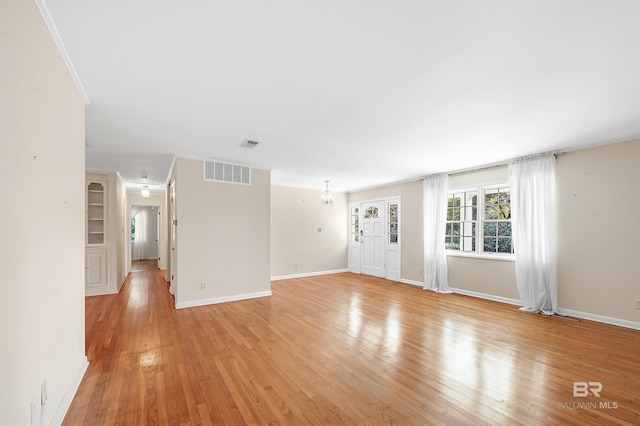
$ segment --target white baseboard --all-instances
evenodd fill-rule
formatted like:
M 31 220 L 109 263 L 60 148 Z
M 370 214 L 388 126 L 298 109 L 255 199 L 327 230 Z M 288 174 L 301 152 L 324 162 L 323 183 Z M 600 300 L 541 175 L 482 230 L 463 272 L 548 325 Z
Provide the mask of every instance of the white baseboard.
M 593 321 L 632 329 L 640 330 L 640 322 L 637 322 L 626 320 L 610 317 L 594 314 L 571 310 L 570 309 L 558 308 L 558 313 L 569 316 Z
M 461 289 L 455 288 L 451 288 L 451 292 L 455 293 L 475 297 L 483 299 L 495 301 L 515 305 L 522 306 L 522 302 L 520 300 L 514 299 L 498 296 L 482 293 Z
M 562 308 L 558 307 L 558 313 L 569 316 L 617 326 L 633 329 L 640 330 L 640 322 L 637 322 L 610 317 Z M 499 302 L 520 306 L 522 306 L 522 302 L 520 300 L 508 298 L 465 290 L 461 289 L 453 288 L 451 290 L 455 293 L 466 295 Z
M 76 373 L 59 406 L 51 422 L 52 425 L 61 425 L 69 409 L 75 395 L 81 383 L 89 364 L 87 357 L 83 356 L 79 366 L 78 367 Z
M 176 303 L 175 308 L 179 309 L 195 307 L 223 303 L 227 302 L 244 300 L 263 297 L 271 296 L 272 293 L 269 289 L 268 291 L 240 294 L 236 295 L 205 299 L 200 299 L 186 302 Z
M 85 288 L 85 296 L 90 296 L 111 295 L 118 294 L 119 292 L 120 291 L 107 287 L 98 287 L 94 288 L 88 287 L 90 288 Z
M 339 269 L 335 270 L 332 270 L 313 272 L 297 274 L 288 275 L 276 276 L 271 277 L 271 281 L 276 281 L 289 279 L 302 278 L 316 276 L 334 274 L 340 273 L 349 272 L 349 269 Z
M 419 281 L 410 280 L 401 278 L 398 282 L 422 288 L 424 287 L 424 283 Z

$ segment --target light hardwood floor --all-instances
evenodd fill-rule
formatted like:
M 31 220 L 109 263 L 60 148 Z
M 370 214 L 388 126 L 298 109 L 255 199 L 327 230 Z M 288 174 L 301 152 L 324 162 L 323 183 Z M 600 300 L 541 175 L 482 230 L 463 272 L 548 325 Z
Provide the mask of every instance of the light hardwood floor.
M 131 266 L 131 271 L 134 272 L 149 271 L 153 271 L 158 269 L 158 261 L 154 259 L 155 260 L 133 260 Z
M 176 311 L 160 271 L 133 272 L 119 295 L 86 298 L 86 344 L 90 366 L 65 419 L 66 425 L 227 424 L 476 424 L 576 424 L 640 424 L 640 332 L 591 322 L 523 313 L 513 306 L 453 294 L 444 295 L 385 280 L 347 273 L 271 283 L 274 296 Z M 601 382 L 600 397 L 573 397 L 573 382 Z

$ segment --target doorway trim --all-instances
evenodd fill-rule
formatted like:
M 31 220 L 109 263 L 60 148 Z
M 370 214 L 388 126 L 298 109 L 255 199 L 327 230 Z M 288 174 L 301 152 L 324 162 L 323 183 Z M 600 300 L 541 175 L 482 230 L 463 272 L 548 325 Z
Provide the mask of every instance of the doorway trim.
M 385 229 L 384 234 L 384 269 L 383 278 L 401 282 L 401 248 L 402 240 L 401 236 L 403 227 L 401 221 L 401 196 L 395 196 L 348 203 L 348 263 L 349 271 L 358 274 L 362 273 L 362 239 L 361 228 L 363 220 L 365 205 L 378 202 L 383 202 L 384 206 L 382 217 Z M 397 205 L 397 235 L 395 242 L 390 242 L 390 234 L 389 211 L 390 205 Z M 358 228 L 355 227 L 355 219 L 357 216 Z

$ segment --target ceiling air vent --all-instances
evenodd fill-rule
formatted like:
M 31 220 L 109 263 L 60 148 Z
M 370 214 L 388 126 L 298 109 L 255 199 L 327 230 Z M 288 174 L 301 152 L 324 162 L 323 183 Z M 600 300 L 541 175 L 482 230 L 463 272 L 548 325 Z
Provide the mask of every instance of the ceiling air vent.
M 247 139 L 240 144 L 240 146 L 245 148 L 252 149 L 256 147 L 259 143 L 258 141 L 251 140 Z
M 205 160 L 203 169 L 203 179 L 206 181 L 212 181 L 230 183 L 235 183 L 249 185 L 251 184 L 251 168 L 247 166 L 211 160 Z

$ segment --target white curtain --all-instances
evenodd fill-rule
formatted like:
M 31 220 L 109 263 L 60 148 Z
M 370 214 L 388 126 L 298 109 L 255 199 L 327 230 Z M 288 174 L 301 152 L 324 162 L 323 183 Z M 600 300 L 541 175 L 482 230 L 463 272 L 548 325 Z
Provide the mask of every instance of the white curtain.
M 509 177 L 511 192 L 512 234 L 515 253 L 517 286 L 523 304 L 522 311 L 538 312 L 550 315 L 557 313 L 557 236 L 556 213 L 556 169 L 555 156 L 549 155 L 532 159 L 516 160 L 509 165 Z
M 133 252 L 132 256 L 133 260 L 141 260 L 146 259 L 145 254 L 145 249 L 147 242 L 147 213 L 146 209 L 142 209 L 134 215 L 135 221 L 135 232 L 134 237 Z
M 446 293 L 451 293 L 448 283 L 447 262 L 445 251 L 445 236 L 448 190 L 448 174 L 429 177 L 425 179 L 423 184 L 424 194 L 424 240 L 425 260 L 424 264 L 425 282 L 424 289 Z

